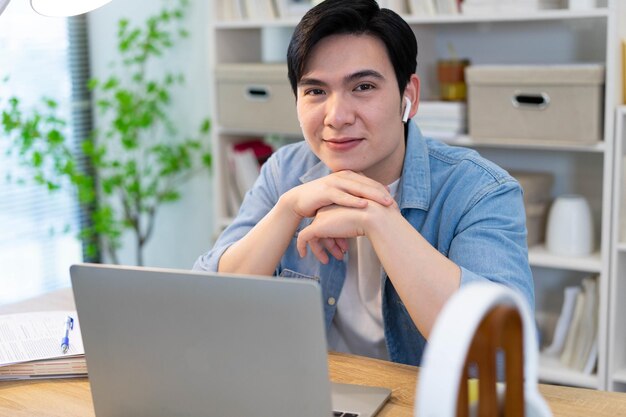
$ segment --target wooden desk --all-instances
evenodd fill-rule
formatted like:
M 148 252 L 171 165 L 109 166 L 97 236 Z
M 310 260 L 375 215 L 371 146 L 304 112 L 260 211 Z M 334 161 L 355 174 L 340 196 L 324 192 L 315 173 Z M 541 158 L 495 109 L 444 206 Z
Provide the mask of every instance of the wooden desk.
M 0 417 L 92 417 L 94 414 L 88 378 L 8 382 L 0 382 Z M 335 353 L 330 353 L 329 358 L 329 368 L 331 381 L 368 385 L 377 385 L 391 388 L 393 392 L 390 400 L 380 412 L 379 417 L 412 417 L 416 385 L 419 369 L 415 367 L 403 365 L 367 358 Z M 603 392 L 593 390 L 547 385 L 541 384 L 540 391 L 547 401 L 555 417 L 609 417 L 626 416 L 626 394 Z M 73 304 L 71 293 L 61 291 L 48 297 L 11 306 L 0 306 L 0 313 L 23 311 L 33 308 L 41 310 L 48 308 L 71 309 Z

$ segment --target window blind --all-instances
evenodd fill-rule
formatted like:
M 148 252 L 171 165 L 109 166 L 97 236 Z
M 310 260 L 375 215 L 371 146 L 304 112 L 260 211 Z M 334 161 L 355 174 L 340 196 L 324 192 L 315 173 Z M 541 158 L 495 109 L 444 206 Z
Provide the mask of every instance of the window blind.
M 6 176 L 27 178 L 27 171 L 19 168 L 14 160 L 6 156 L 7 138 L 0 138 L 0 304 L 13 301 L 57 288 L 69 285 L 69 265 L 84 260 L 82 244 L 76 237 L 81 225 L 89 218 L 88 213 L 80 208 L 71 188 L 53 193 L 35 184 L 22 184 L 6 180 Z M 85 86 L 89 76 L 86 20 L 84 16 L 68 18 L 53 18 L 40 16 L 31 9 L 28 1 L 12 1 L 0 18 L 0 78 L 9 77 L 8 82 L 0 84 L 0 97 L 4 100 L 12 96 L 18 97 L 24 109 L 37 105 L 43 95 L 59 102 L 60 116 L 69 122 L 65 134 L 78 152 L 80 143 L 91 129 L 89 94 Z M 82 160 L 84 169 L 88 169 L 86 161 Z

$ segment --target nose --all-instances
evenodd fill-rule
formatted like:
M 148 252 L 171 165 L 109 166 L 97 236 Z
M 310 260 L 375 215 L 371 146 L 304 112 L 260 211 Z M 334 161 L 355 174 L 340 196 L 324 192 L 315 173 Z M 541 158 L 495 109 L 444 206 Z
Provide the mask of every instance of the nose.
M 334 94 L 327 99 L 326 104 L 324 125 L 338 129 L 346 125 L 350 125 L 355 122 L 356 114 L 354 104 L 349 98 L 339 94 Z

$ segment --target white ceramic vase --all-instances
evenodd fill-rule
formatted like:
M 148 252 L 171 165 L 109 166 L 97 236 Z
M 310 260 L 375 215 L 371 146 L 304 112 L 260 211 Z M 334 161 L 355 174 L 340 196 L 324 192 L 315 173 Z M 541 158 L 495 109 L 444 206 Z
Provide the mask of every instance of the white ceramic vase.
M 586 199 L 582 196 L 574 194 L 567 194 L 556 198 L 550 210 L 547 223 L 546 240 L 546 247 L 549 252 L 560 255 L 569 256 L 585 256 L 591 254 L 594 249 L 594 232 L 593 219 L 590 207 Z

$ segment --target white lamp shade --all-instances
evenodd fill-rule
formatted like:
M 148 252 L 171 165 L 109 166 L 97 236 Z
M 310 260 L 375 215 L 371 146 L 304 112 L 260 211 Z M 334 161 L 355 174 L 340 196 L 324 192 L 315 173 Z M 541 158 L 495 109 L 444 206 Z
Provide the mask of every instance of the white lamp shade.
M 112 0 L 30 0 L 31 6 L 36 12 L 42 15 L 55 17 L 68 16 L 72 16 L 82 14 L 98 8 L 110 2 Z
M 0 14 L 2 14 L 2 13 L 7 6 L 10 0 L 0 0 Z
M 440 313 L 432 330 L 425 350 L 416 391 L 415 417 L 455 417 L 461 377 L 464 371 L 464 365 L 468 350 L 475 333 L 483 319 L 492 308 L 498 305 L 507 305 L 515 307 L 519 312 L 522 319 L 523 335 L 525 417 L 551 417 L 552 413 L 538 389 L 538 369 L 539 353 L 533 316 L 525 298 L 515 290 L 492 282 L 478 281 L 463 286 L 449 299 Z

